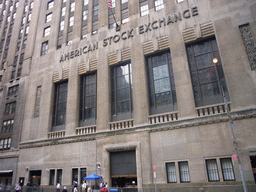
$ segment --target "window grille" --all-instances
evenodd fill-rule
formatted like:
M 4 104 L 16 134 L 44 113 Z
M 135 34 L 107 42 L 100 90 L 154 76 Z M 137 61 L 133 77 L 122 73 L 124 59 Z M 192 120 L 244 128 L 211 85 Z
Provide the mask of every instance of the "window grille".
M 231 158 L 224 158 L 220 159 L 220 161 L 222 170 L 223 178 L 224 181 L 235 181 L 235 177 L 233 167 Z
M 185 161 L 183 162 L 179 162 L 178 164 L 179 166 L 180 180 L 181 183 L 186 183 L 190 182 L 190 177 L 188 163 L 189 162 Z
M 208 181 L 213 182 L 219 181 L 220 180 L 218 170 L 216 159 L 208 159 L 210 160 L 206 160 L 206 165 L 208 177 Z
M 176 183 L 177 181 L 176 174 L 175 163 L 173 162 L 169 163 L 166 163 L 167 175 L 167 182 L 170 183 Z

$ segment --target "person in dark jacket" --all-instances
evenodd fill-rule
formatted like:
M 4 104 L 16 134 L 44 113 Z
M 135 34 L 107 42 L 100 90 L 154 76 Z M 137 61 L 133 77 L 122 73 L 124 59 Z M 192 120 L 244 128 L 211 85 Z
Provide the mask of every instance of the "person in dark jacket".
M 63 192 L 67 192 L 66 186 L 63 187 L 65 188 L 61 191 Z

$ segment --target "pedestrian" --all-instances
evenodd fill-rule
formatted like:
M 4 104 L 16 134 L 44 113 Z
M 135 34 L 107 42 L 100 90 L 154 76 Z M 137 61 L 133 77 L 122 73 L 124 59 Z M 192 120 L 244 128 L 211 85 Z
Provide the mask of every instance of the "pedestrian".
M 73 192 L 74 192 L 74 188 L 77 187 L 77 183 L 74 179 L 72 186 L 73 184 Z
M 87 185 L 85 181 L 83 181 L 82 188 L 82 192 L 86 192 Z
M 20 184 L 18 183 L 15 187 L 15 191 L 18 192 L 21 190 Z
M 63 192 L 67 192 L 66 186 L 63 187 L 65 188 L 61 191 Z
M 26 192 L 29 192 L 30 190 L 30 185 L 31 187 L 30 182 L 29 180 L 26 185 L 27 189 L 26 188 Z
M 57 192 L 60 192 L 60 183 L 57 183 L 56 190 L 57 188 Z
M 74 187 L 74 192 L 78 192 L 78 191 L 77 187 Z
M 106 181 L 105 186 L 105 187 L 107 190 L 108 192 L 108 185 Z

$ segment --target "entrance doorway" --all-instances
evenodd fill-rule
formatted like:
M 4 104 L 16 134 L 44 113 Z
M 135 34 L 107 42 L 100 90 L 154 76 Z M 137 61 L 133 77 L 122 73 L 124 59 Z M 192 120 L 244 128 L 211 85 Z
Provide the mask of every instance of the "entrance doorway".
M 256 156 L 250 156 L 250 159 L 253 173 L 255 182 L 256 184 Z
M 137 182 L 136 163 L 136 155 L 135 150 L 130 151 L 111 152 L 110 155 L 110 169 L 111 175 L 112 187 L 137 187 Z
M 32 185 L 34 187 L 40 186 L 41 182 L 41 170 L 36 170 L 38 171 L 30 171 L 29 177 L 30 185 Z
M 12 182 L 12 180 L 13 172 L 11 171 L 2 171 L 4 172 L 0 173 L 0 186 L 4 188 L 9 187 L 7 186 L 11 186 Z

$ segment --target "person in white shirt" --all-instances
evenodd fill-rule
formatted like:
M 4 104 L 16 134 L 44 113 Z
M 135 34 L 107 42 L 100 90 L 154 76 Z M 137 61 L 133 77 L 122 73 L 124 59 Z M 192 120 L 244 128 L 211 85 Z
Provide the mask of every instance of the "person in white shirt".
M 86 192 L 87 185 L 85 181 L 83 181 L 82 188 L 82 192 Z

